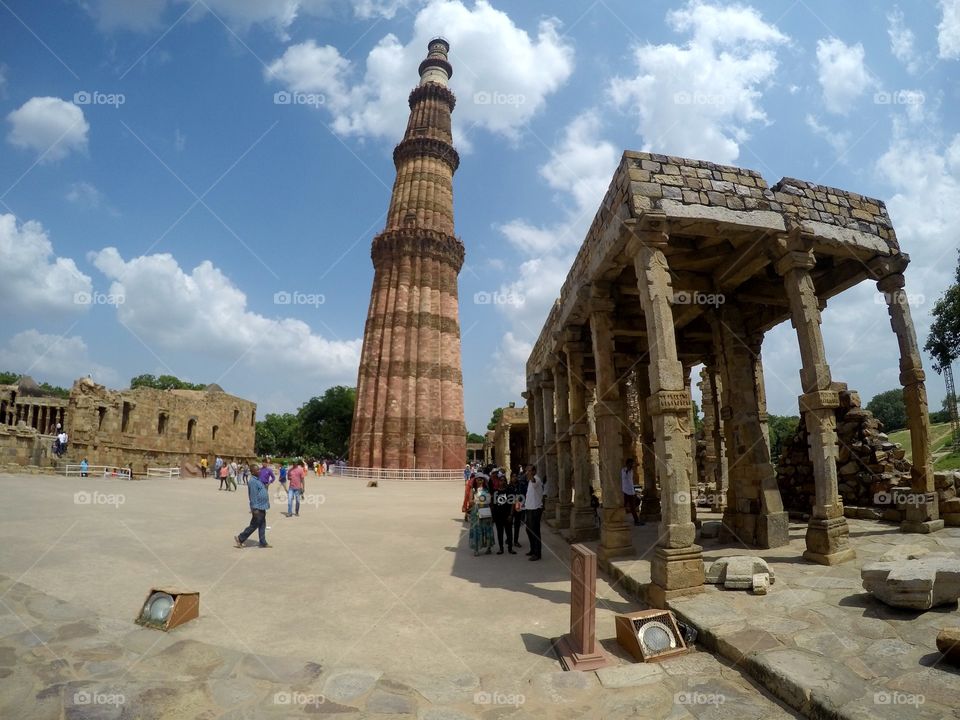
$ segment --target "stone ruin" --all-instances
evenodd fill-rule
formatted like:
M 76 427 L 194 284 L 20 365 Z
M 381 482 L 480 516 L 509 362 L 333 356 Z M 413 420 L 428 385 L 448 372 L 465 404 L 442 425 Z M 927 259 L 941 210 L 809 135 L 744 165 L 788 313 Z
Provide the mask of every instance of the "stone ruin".
M 150 388 L 110 390 L 86 377 L 74 382 L 68 399 L 42 393 L 35 383 L 21 381 L 16 385 L 0 387 L 0 462 L 15 470 L 27 469 L 48 470 L 57 463 L 77 464 L 85 456 L 91 465 L 133 466 L 135 473 L 145 472 L 148 467 L 178 467 L 185 474 L 198 474 L 197 462 L 205 455 L 211 463 L 216 454 L 231 458 L 254 460 L 256 404 L 226 393 L 216 383 L 201 390 L 158 390 Z M 50 451 L 56 422 L 61 423 L 69 438 L 67 455 L 58 461 Z
M 905 458 L 905 450 L 889 440 L 880 421 L 868 410 L 862 408 L 858 392 L 844 389 L 839 392 L 840 405 L 835 411 L 838 445 L 837 463 L 838 487 L 847 517 L 901 521 L 901 514 L 895 505 L 896 489 L 904 489 L 909 492 L 912 466 Z M 797 431 L 784 445 L 777 467 L 778 484 L 787 511 L 803 516 L 808 516 L 815 500 L 815 485 L 808 450 L 808 436 L 804 418 L 801 417 Z
M 713 469 L 706 479 L 723 513 L 721 539 L 763 548 L 787 545 L 789 524 L 770 454 L 761 349 L 765 332 L 788 320 L 796 331 L 801 362 L 799 410 L 807 428 L 813 493 L 803 558 L 828 565 L 853 559 L 839 486 L 836 414 L 846 387 L 832 378 L 820 326 L 820 313 L 830 298 L 865 280 L 873 281 L 884 298 L 899 348 L 899 365 L 914 458 L 910 479 L 911 504 L 904 512 L 903 531 L 932 532 L 942 528 L 930 454 L 928 409 L 920 353 L 905 290 L 907 262 L 882 201 L 787 177 L 770 187 L 756 171 L 672 156 L 625 151 L 606 194 L 527 361 L 527 406 L 531 439 L 530 458 L 546 479 L 545 521 L 574 534 L 594 524 L 589 507 L 591 410 L 595 423 L 603 504 L 599 562 L 637 555 L 622 506 L 619 471 L 625 456 L 639 459 L 637 479 L 646 497 L 659 495 L 661 510 L 657 546 L 651 555 L 650 601 L 661 608 L 671 597 L 703 591 L 704 567 L 693 518 L 696 446 L 690 394 L 692 368 L 703 364 L 714 421 L 705 436 Z M 638 422 L 631 421 L 630 407 L 638 408 Z

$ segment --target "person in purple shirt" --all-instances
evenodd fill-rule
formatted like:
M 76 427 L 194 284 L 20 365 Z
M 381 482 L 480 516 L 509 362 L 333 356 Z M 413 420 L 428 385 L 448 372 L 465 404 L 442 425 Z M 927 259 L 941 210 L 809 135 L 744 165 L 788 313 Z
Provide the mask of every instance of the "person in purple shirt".
M 275 475 L 267 460 L 261 467 L 258 475 L 251 476 L 248 485 L 248 496 L 250 505 L 251 519 L 250 525 L 234 538 L 236 547 L 242 549 L 246 540 L 254 531 L 258 531 L 259 547 L 264 548 L 272 547 L 266 542 L 266 513 L 270 506 L 268 485 L 275 481 Z

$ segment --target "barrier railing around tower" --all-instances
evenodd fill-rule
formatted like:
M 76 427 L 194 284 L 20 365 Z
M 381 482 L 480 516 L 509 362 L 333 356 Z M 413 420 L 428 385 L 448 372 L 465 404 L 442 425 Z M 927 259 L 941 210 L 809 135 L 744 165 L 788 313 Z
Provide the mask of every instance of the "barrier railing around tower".
M 464 482 L 463 470 L 407 469 L 368 468 L 331 465 L 328 471 L 328 475 L 370 480 L 399 481 L 445 481 L 450 482 L 455 481 Z
M 108 477 L 120 479 L 130 479 L 130 471 L 126 468 L 113 466 L 89 465 L 84 469 L 78 464 L 66 464 L 61 467 L 62 473 L 68 477 L 97 477 L 104 478 Z
M 178 478 L 181 476 L 181 471 L 179 467 L 170 467 L 166 468 L 152 467 L 148 467 L 146 473 L 147 477 L 155 477 Z

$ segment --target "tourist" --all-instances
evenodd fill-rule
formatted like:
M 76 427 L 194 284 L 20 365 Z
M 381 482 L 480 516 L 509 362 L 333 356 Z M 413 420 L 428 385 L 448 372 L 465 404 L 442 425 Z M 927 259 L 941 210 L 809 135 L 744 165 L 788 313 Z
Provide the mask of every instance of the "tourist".
M 287 481 L 287 466 L 285 462 L 282 462 L 279 470 L 279 486 L 277 489 L 277 500 L 281 501 L 286 498 L 288 494 Z M 280 488 L 282 487 L 283 495 L 280 494 Z
M 206 457 L 202 457 L 199 462 L 200 470 L 202 478 L 206 478 L 207 476 L 208 462 Z
M 220 477 L 220 470 L 223 464 L 223 460 L 217 455 L 215 459 L 214 469 L 214 473 L 215 477 Z
M 468 522 L 470 519 L 469 515 L 473 498 L 473 491 L 475 487 L 475 482 L 474 475 L 472 472 L 467 478 L 465 484 L 464 494 L 461 511 L 464 513 L 464 522 Z
M 621 468 L 621 482 L 624 501 L 624 505 L 626 512 L 632 514 L 635 526 L 642 525 L 637 512 L 637 500 L 634 481 L 634 471 L 635 459 L 631 457 L 626 460 L 624 467 Z
M 493 480 L 493 517 L 496 528 L 497 540 L 499 549 L 497 554 L 504 554 L 504 534 L 506 534 L 507 546 L 510 554 L 516 554 L 513 548 L 512 520 L 511 516 L 514 499 L 502 471 L 498 471 Z
M 240 468 L 240 482 L 245 485 L 247 485 L 250 472 L 250 468 L 248 463 L 244 462 Z
M 536 561 L 541 559 L 542 550 L 540 525 L 543 512 L 543 482 L 536 473 L 536 465 L 530 464 L 527 468 L 527 488 L 524 503 L 527 532 L 530 545 L 530 549 L 527 553 L 531 561 Z
M 519 470 L 511 479 L 511 493 L 514 497 L 512 521 L 513 528 L 513 546 L 516 548 L 523 548 L 520 539 L 521 529 L 524 523 L 524 502 L 527 489 L 527 481 L 523 472 Z
M 301 461 L 293 466 L 287 475 L 289 485 L 288 496 L 288 509 L 285 517 L 291 517 L 293 514 L 293 504 L 295 500 L 296 506 L 295 516 L 299 516 L 299 512 L 301 500 L 305 487 L 305 481 L 306 469 L 305 464 Z
M 233 489 L 236 490 L 237 488 L 238 466 L 235 460 L 232 460 L 229 464 L 228 480 Z
M 600 500 L 596 492 L 595 488 L 591 486 L 590 489 L 590 504 L 594 514 L 595 527 L 600 528 L 600 509 L 601 505 Z
M 248 527 L 234 538 L 236 548 L 242 548 L 246 540 L 254 531 L 258 532 L 259 547 L 264 548 L 272 547 L 266 541 L 266 513 L 270 506 L 268 486 L 275 480 L 273 469 L 266 463 L 260 468 L 258 476 L 252 476 L 248 484 L 248 493 L 251 515 L 251 521 Z
M 80 473 L 81 477 L 88 477 L 88 470 L 89 466 L 86 456 L 81 460 L 80 467 Z
M 481 474 L 476 477 L 477 488 L 474 494 L 471 512 L 470 546 L 474 551 L 474 555 L 478 556 L 482 550 L 486 550 L 486 554 L 491 554 L 494 542 L 493 534 L 492 497 L 487 487 L 487 476 Z
M 219 466 L 218 472 L 218 476 L 220 481 L 220 485 L 219 490 L 227 489 L 225 490 L 229 491 L 230 489 L 228 478 L 228 466 L 224 463 Z

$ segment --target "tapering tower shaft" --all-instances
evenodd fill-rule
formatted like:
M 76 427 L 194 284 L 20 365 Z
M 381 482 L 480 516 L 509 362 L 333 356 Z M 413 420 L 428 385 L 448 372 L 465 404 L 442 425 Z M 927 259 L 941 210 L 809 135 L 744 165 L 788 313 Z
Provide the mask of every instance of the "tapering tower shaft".
M 447 58 L 449 44 L 440 38 L 429 42 L 428 57 L 419 65 L 420 83 L 409 95 L 410 115 L 404 136 L 393 152 L 396 173 L 385 229 L 374 238 L 371 253 L 375 271 L 363 343 L 350 446 L 350 464 L 361 467 L 450 469 L 462 467 L 466 453 L 457 279 L 464 257 L 463 244 L 454 234 L 452 178 L 460 159 L 452 144 L 451 115 L 456 101 L 447 84 L 453 70 Z

